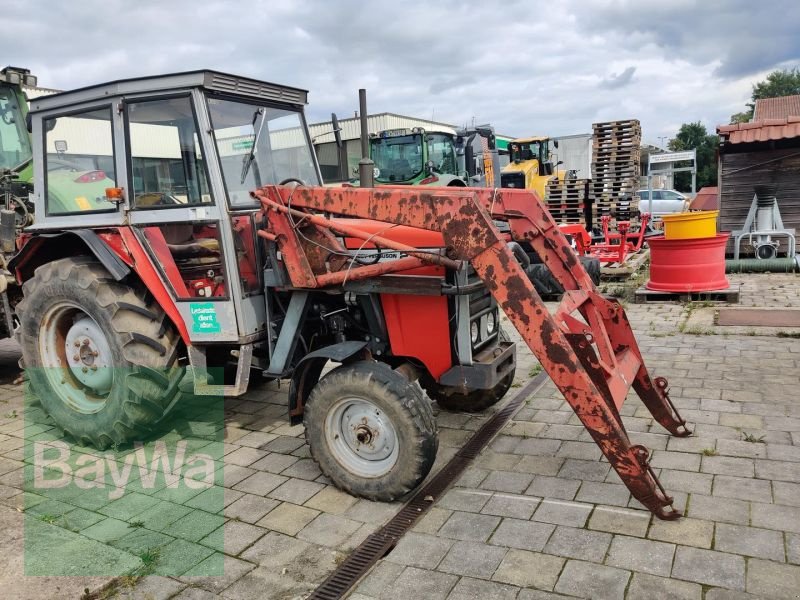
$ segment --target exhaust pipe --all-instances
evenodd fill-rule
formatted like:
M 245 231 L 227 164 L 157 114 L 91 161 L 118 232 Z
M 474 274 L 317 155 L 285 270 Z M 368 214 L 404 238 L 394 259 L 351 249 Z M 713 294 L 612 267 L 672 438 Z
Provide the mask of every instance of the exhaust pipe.
M 335 142 L 337 147 L 337 156 L 339 175 L 340 181 L 347 181 L 349 177 L 348 168 L 347 152 L 341 136 L 341 128 L 336 113 L 331 113 L 331 119 Z
M 368 126 L 366 96 L 366 89 L 359 89 L 360 120 L 361 128 L 361 149 L 362 157 L 359 163 L 359 177 L 360 187 L 374 188 L 374 163 L 369 157 Z

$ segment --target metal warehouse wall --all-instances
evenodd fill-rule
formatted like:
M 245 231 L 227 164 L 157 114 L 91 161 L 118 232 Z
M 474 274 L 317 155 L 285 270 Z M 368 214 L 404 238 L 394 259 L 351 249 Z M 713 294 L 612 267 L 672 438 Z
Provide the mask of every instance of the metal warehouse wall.
M 570 170 L 577 170 L 577 178 L 591 178 L 592 142 L 592 133 L 587 133 L 555 138 L 559 143 L 559 147 L 556 149 L 551 142 L 550 150 L 553 155 L 554 163 L 560 160 L 565 163 L 557 168 L 559 169 Z

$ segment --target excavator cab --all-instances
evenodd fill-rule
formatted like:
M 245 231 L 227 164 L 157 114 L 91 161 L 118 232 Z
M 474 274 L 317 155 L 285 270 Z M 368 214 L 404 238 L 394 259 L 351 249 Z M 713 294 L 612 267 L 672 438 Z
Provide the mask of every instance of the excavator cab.
M 566 172 L 557 170 L 558 165 L 554 165 L 551 158 L 550 149 L 551 140 L 546 137 L 533 137 L 514 140 L 509 145 L 510 163 L 503 170 L 501 174 L 501 187 L 520 189 L 529 189 L 535 191 L 541 200 L 545 198 L 546 185 L 551 178 L 558 177 L 562 180 Z M 553 146 L 557 147 L 557 140 L 552 140 Z

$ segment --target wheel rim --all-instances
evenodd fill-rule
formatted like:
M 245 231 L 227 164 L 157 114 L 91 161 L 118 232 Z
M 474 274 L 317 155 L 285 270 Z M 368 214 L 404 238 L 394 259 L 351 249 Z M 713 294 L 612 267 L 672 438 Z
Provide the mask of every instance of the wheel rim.
M 349 397 L 340 400 L 333 406 L 326 417 L 325 434 L 328 446 L 337 461 L 345 468 L 357 476 L 372 478 L 379 477 L 389 472 L 398 461 L 399 447 L 396 431 L 390 419 L 380 407 L 365 399 L 353 397 Z
M 71 303 L 59 303 L 47 312 L 41 322 L 39 334 L 39 349 L 45 374 L 52 388 L 63 402 L 76 411 L 87 414 L 98 412 L 106 403 L 114 381 L 111 346 L 97 322 L 79 307 Z

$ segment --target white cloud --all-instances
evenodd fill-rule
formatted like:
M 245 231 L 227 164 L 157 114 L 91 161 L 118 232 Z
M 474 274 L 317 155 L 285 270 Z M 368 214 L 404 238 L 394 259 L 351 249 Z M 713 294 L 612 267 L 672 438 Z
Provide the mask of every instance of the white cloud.
M 5 0 L 0 56 L 10 64 L 32 68 L 43 86 L 65 89 L 127 77 L 204 68 L 210 68 L 310 89 L 309 120 L 326 120 L 332 111 L 347 117 L 357 109 L 357 88 L 367 87 L 370 112 L 392 111 L 456 123 L 491 122 L 501 134 L 520 135 L 539 133 L 558 135 L 590 131 L 592 121 L 640 118 L 646 140 L 674 134 L 681 123 L 700 120 L 711 129 L 745 106 L 752 84 L 776 66 L 792 66 L 800 63 L 800 13 L 792 0 L 777 0 L 769 9 L 739 0 L 725 2 L 692 0 L 646 5 L 632 0 L 570 0 L 534 10 L 528 2 L 447 0 L 402 2 L 349 0 L 327 2 L 323 0 L 163 1 L 86 0 L 79 3 Z

